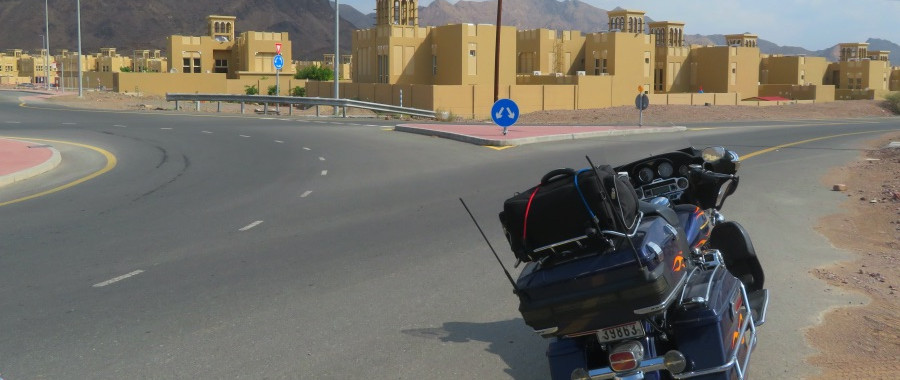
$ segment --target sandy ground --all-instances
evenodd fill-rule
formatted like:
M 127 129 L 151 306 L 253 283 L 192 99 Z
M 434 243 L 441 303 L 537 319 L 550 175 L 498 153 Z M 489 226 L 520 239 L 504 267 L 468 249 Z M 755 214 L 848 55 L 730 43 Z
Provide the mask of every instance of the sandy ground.
M 889 141 L 900 141 L 900 133 L 872 142 L 861 160 L 846 167 L 833 169 L 823 181 L 823 187 L 839 183 L 847 185 L 847 200 L 841 214 L 829 216 L 822 220 L 818 228 L 835 246 L 857 253 L 856 260 L 814 270 L 811 274 L 827 282 L 830 286 L 861 292 L 872 300 L 867 305 L 838 308 L 827 313 L 823 324 L 810 328 L 806 333 L 808 341 L 820 352 L 806 360 L 824 373 L 816 379 L 878 378 L 895 379 L 900 369 L 900 300 L 900 161 L 900 148 L 882 149 Z M 883 101 L 843 101 L 830 103 L 758 107 L 736 106 L 651 106 L 644 114 L 645 125 L 671 125 L 680 123 L 743 120 L 822 119 L 892 116 Z M 613 125 L 635 125 L 638 112 L 632 107 L 616 107 L 605 109 L 574 111 L 544 111 L 521 115 L 518 124 Z M 83 100 L 73 95 L 53 96 L 48 101 L 77 108 L 174 112 L 174 105 L 161 97 L 144 97 L 104 92 L 87 92 Z M 240 113 L 240 105 L 222 103 L 222 112 Z M 217 103 L 201 103 L 201 112 L 217 112 Z M 184 104 L 178 112 L 197 113 L 195 103 Z M 246 113 L 262 113 L 263 105 L 247 105 Z M 315 115 L 315 109 L 300 110 L 295 108 L 293 115 Z M 355 116 L 376 116 L 369 111 L 355 110 L 349 113 Z M 321 107 L 320 112 L 324 115 L 332 113 L 331 109 Z M 289 109 L 282 107 L 281 114 L 286 115 Z
M 895 133 L 869 143 L 860 160 L 845 167 L 832 169 L 823 181 L 823 186 L 831 187 L 835 184 L 847 184 L 847 199 L 842 206 L 844 212 L 821 219 L 817 230 L 828 238 L 834 246 L 855 253 L 856 260 L 815 269 L 812 274 L 827 282 L 830 286 L 853 290 L 865 295 L 871 300 L 867 305 L 836 309 L 825 315 L 823 324 L 807 330 L 807 338 L 820 353 L 808 359 L 810 363 L 821 369 L 824 373 L 816 379 L 843 379 L 854 378 L 877 379 L 895 379 L 900 377 L 900 282 L 900 148 L 884 148 L 890 141 L 900 141 L 900 133 Z

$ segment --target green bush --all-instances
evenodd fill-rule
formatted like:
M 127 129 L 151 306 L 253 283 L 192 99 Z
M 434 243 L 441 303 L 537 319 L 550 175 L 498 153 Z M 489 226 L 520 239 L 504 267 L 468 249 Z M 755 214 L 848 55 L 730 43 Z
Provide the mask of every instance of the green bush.
M 306 90 L 304 87 L 296 86 L 295 87 L 291 89 L 291 96 L 300 97 L 305 97 L 306 95 Z
M 259 91 L 256 85 L 249 85 L 245 86 L 245 94 L 248 95 L 258 95 L 259 93 Z
M 294 77 L 296 79 L 306 79 L 320 81 L 326 81 L 333 80 L 334 74 L 332 70 L 326 67 L 313 65 L 298 70 Z
M 274 85 L 272 85 L 267 88 L 267 94 L 271 96 L 272 95 L 277 95 L 278 88 Z
M 900 92 L 893 92 L 885 96 L 886 103 L 889 109 L 896 114 L 900 114 Z
M 120 67 L 120 72 L 132 72 L 132 69 L 130 67 L 124 66 L 122 67 Z

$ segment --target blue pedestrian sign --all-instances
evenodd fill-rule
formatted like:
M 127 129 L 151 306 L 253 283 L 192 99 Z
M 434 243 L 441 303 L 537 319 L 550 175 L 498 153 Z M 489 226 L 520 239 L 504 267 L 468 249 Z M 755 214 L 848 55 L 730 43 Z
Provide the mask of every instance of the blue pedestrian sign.
M 491 116 L 494 123 L 504 128 L 504 132 L 506 132 L 506 128 L 516 123 L 519 116 L 519 109 L 516 103 L 509 99 L 499 99 L 493 106 L 491 110 Z
M 273 60 L 273 64 L 276 70 L 281 70 L 284 66 L 284 60 L 282 54 L 278 54 L 274 56 Z

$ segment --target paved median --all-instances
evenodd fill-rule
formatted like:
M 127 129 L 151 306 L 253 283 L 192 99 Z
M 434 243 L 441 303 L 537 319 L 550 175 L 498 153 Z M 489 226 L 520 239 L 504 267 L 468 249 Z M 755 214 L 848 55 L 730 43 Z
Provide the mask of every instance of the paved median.
M 508 128 L 508 133 L 504 136 L 502 128 L 495 125 L 481 124 L 402 124 L 395 127 L 396 131 L 414 133 L 451 139 L 473 144 L 489 146 L 513 146 L 544 142 L 570 140 L 601 137 L 618 136 L 652 133 L 668 133 L 685 131 L 686 127 L 679 126 L 667 127 L 608 126 L 513 126 Z
M 49 145 L 14 139 L 0 138 L 0 187 L 44 173 L 56 167 L 61 161 L 61 156 L 58 150 Z

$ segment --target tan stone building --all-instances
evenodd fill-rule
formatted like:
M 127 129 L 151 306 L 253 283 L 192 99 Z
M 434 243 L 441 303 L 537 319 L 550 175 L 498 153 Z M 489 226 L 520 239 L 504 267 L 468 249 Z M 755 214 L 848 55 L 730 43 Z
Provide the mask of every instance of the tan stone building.
M 888 51 L 868 51 L 868 43 L 841 43 L 839 44 L 841 61 L 830 64 L 826 73 L 826 84 L 833 84 L 836 88 L 836 95 L 838 100 L 882 97 L 890 90 L 892 73 L 893 69 L 890 65 Z
M 101 48 L 99 53 L 96 56 L 96 67 L 94 71 L 101 72 L 122 72 L 124 67 L 130 70 L 132 67 L 132 58 L 127 56 L 123 56 L 117 53 L 115 48 Z
M 546 29 L 533 29 L 529 30 L 518 31 L 516 35 L 516 70 L 517 74 L 532 75 L 585 75 L 585 37 L 578 31 L 561 31 Z
M 667 21 L 649 23 L 650 34 L 654 36 L 656 47 L 656 54 L 654 72 L 654 93 L 679 93 L 690 92 L 691 74 L 689 70 L 691 48 L 685 45 L 684 32 L 685 23 L 681 22 Z
M 31 79 L 20 76 L 19 71 L 19 61 L 22 57 L 23 53 L 21 49 L 10 49 L 3 53 L 0 53 L 0 84 L 10 84 L 29 83 Z
M 281 44 L 281 55 L 285 57 L 285 66 L 282 70 L 283 74 L 293 75 L 294 70 L 291 64 L 292 45 L 287 32 L 264 32 L 246 31 L 235 37 L 235 16 L 208 16 L 208 36 L 193 36 L 173 35 L 168 38 L 168 53 L 167 60 L 170 72 L 195 74 L 206 73 L 217 73 L 226 74 L 227 78 L 234 79 L 244 76 L 267 76 L 274 75 L 276 71 L 273 65 L 273 61 L 276 54 L 276 44 Z
M 726 35 L 729 46 L 705 46 L 692 49 L 693 62 L 691 62 L 691 82 L 690 87 L 692 92 L 731 93 L 739 93 L 741 98 L 750 98 L 758 95 L 760 61 L 761 57 L 757 43 L 757 35 L 745 33 L 744 34 Z
M 419 27 L 417 15 L 418 4 L 416 0 L 395 1 L 377 0 L 376 13 L 376 24 L 373 28 L 354 31 L 352 50 L 354 64 L 351 75 L 356 83 L 420 84 L 443 85 L 464 85 L 494 83 L 495 25 L 460 24 L 435 27 Z M 505 46 L 509 53 L 501 52 L 500 67 L 500 85 L 514 84 L 516 70 L 513 51 L 516 41 L 515 27 L 501 27 L 501 49 Z
M 762 57 L 760 67 L 760 84 L 773 84 L 822 85 L 825 83 L 825 79 L 829 64 L 824 57 L 790 56 L 784 56 L 777 55 Z
M 157 50 L 135 50 L 133 54 L 133 63 L 132 72 L 150 72 L 163 73 L 168 72 L 168 59 L 162 55 L 160 50 L 156 49 Z
M 47 72 L 44 68 L 49 68 L 50 84 L 57 83 L 56 73 L 52 68 L 56 66 L 55 58 L 51 56 L 48 57 L 48 53 L 46 49 L 40 49 L 36 55 L 21 54 L 18 59 L 18 64 L 19 76 L 30 78 L 31 83 L 42 84 L 46 83 Z M 49 59 L 49 67 L 46 65 Z

